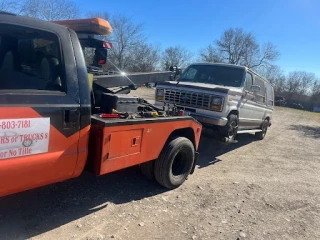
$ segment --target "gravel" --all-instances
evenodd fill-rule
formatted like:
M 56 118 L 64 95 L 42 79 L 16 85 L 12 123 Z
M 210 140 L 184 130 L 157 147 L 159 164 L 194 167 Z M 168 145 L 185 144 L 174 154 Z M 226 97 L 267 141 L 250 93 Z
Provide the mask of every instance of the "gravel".
M 84 173 L 78 178 L 6 197 L 0 199 L 0 239 L 105 239 L 278 239 L 320 239 L 320 155 L 319 151 L 320 141 L 320 114 L 312 114 L 301 111 L 283 108 L 276 108 L 273 124 L 263 141 L 256 140 L 251 134 L 239 135 L 237 144 L 223 145 L 207 137 L 201 137 L 199 162 L 195 172 L 180 188 L 170 191 L 143 177 L 135 167 L 99 177 Z M 132 95 L 146 96 L 147 99 L 153 99 L 153 89 L 138 89 Z

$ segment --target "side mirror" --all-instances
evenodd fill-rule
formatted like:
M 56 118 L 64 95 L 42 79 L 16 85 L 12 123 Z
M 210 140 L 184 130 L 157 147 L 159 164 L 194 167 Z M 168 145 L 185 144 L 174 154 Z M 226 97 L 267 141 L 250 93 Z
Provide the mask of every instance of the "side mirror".
M 175 75 L 180 75 L 182 71 L 180 70 L 182 69 L 176 66 L 170 66 L 169 71 L 170 69 L 170 71 L 175 73 Z
M 251 87 L 251 91 L 254 93 L 256 93 L 260 92 L 261 88 L 260 86 L 256 85 L 252 85 Z
M 169 81 L 175 81 L 178 75 L 179 76 L 180 76 L 182 72 L 181 68 L 179 68 L 176 66 L 170 66 L 169 70 L 174 74 L 170 75 L 169 79 L 171 80 Z

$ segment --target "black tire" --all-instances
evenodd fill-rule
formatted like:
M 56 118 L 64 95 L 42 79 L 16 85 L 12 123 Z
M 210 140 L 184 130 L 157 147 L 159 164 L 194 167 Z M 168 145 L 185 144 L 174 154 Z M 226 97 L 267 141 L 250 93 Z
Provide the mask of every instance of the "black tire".
M 261 130 L 263 131 L 255 133 L 255 135 L 259 140 L 263 140 L 265 138 L 268 128 L 269 124 L 269 120 L 268 119 L 264 120 L 264 121 L 261 126 Z
M 228 117 L 228 121 L 226 125 L 220 129 L 220 132 L 223 138 L 224 137 L 229 139 L 233 139 L 235 138 L 237 134 L 238 128 L 239 123 L 238 116 L 234 114 L 230 114 Z
M 154 179 L 154 161 L 151 161 L 147 162 L 140 164 L 140 170 L 143 175 L 149 179 Z
M 160 154 L 158 159 L 155 162 L 154 169 L 154 173 L 155 177 L 159 184 L 169 189 L 173 189 L 178 187 L 186 180 L 192 169 L 194 162 L 195 150 L 193 145 L 191 141 L 184 137 L 174 137 L 165 145 Z

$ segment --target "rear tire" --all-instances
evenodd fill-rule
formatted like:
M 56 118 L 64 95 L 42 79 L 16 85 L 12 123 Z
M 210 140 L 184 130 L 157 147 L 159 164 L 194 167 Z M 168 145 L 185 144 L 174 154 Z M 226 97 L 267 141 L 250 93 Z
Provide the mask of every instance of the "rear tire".
M 255 135 L 259 140 L 263 140 L 265 138 L 268 128 L 269 124 L 269 120 L 268 119 L 264 120 L 264 121 L 261 126 L 261 130 L 263 131 L 255 133 Z
M 154 169 L 154 173 L 155 177 L 159 184 L 169 189 L 173 189 L 178 187 L 186 180 L 192 169 L 194 161 L 195 155 L 195 150 L 193 145 L 191 141 L 184 137 L 175 137 L 168 142 L 164 147 L 161 152 L 158 159 L 155 162 Z
M 140 170 L 143 175 L 149 179 L 154 179 L 154 161 L 151 161 L 147 162 L 140 164 Z

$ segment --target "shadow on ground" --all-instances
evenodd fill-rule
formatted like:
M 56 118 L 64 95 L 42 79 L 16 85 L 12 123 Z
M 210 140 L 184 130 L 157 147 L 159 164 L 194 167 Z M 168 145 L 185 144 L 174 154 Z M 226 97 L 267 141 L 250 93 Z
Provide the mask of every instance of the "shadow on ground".
M 203 168 L 220 162 L 222 161 L 218 158 L 221 156 L 236 149 L 244 146 L 253 142 L 257 140 L 254 135 L 250 134 L 239 134 L 236 139 L 239 143 L 234 143 L 227 145 L 223 144 L 216 139 L 212 137 L 210 133 L 204 133 L 201 138 L 199 149 L 200 157 L 198 163 L 198 168 Z
M 155 181 L 150 181 L 141 175 L 137 167 L 134 167 L 99 177 L 95 177 L 88 173 L 84 173 L 78 178 L 63 182 L 54 184 L 9 196 L 0 198 L 0 239 L 25 239 L 30 238 L 59 227 L 63 225 L 105 208 L 109 203 L 118 204 L 122 204 L 160 194 L 168 190 L 158 185 Z M 198 168 L 203 168 L 216 163 L 220 161 L 219 156 L 252 142 L 255 138 L 251 135 L 243 135 L 239 136 L 239 143 L 226 146 L 217 141 L 207 137 L 203 137 L 200 143 L 199 150 L 201 153 L 198 163 Z
M 307 137 L 316 138 L 320 138 L 320 127 L 317 127 L 305 125 L 291 125 L 290 128 L 290 130 L 295 130 L 302 133 Z
M 56 228 L 107 207 L 108 203 L 120 204 L 142 199 L 162 193 L 166 190 L 155 182 L 148 180 L 141 175 L 137 168 L 131 168 L 99 177 L 95 177 L 88 173 L 84 173 L 78 178 L 9 196 L 0 198 L 0 239 L 27 239 Z

